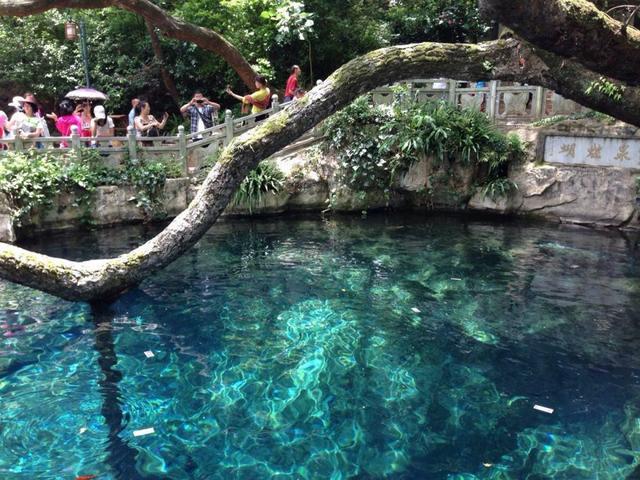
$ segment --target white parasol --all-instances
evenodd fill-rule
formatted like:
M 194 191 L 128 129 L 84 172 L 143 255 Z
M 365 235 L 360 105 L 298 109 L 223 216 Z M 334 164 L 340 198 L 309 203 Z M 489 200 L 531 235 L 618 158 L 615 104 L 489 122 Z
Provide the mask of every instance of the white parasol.
M 99 91 L 92 88 L 84 87 L 69 92 L 64 97 L 75 100 L 98 100 L 105 101 L 108 97 L 103 93 Z

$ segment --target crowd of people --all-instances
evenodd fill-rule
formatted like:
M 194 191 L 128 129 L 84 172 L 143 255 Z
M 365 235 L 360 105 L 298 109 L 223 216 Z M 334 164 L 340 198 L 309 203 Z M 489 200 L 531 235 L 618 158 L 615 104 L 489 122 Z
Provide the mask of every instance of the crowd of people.
M 44 144 L 37 139 L 41 137 L 51 137 L 46 119 L 51 119 L 61 137 L 71 137 L 74 125 L 85 146 L 115 146 L 115 123 L 102 104 L 93 104 L 88 100 L 75 101 L 65 98 L 57 106 L 56 112 L 45 114 L 33 93 L 28 92 L 21 96 L 14 96 L 9 106 L 10 110 L 8 114 L 0 110 L 0 149 L 8 148 L 1 140 L 17 138 L 30 142 L 38 148 L 42 148 Z M 190 119 L 190 131 L 194 136 L 194 141 L 202 138 L 198 133 L 210 128 L 216 124 L 221 105 L 205 97 L 202 91 L 195 91 L 190 101 L 180 108 L 180 113 Z M 169 116 L 166 111 L 159 120 L 151 114 L 151 107 L 148 101 L 142 98 L 133 98 L 131 104 L 132 108 L 128 116 L 128 125 L 133 128 L 143 145 L 152 145 L 153 140 L 143 140 L 142 137 L 159 137 L 166 126 Z M 228 86 L 225 92 L 242 103 L 242 113 L 250 111 L 257 116 L 256 121 L 262 118 L 259 114 L 270 107 L 272 95 L 267 80 L 264 76 L 255 76 L 255 92 L 244 95 L 238 95 Z M 286 84 L 284 102 L 290 102 L 303 97 L 306 93 L 299 85 L 300 67 L 294 64 Z M 69 148 L 69 142 L 65 138 L 58 143 L 60 148 Z M 100 138 L 111 137 L 111 139 L 100 142 Z

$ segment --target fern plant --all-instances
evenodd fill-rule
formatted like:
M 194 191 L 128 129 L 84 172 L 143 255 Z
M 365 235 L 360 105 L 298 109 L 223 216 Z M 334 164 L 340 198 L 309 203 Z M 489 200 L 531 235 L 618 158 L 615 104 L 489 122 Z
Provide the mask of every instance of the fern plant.
M 261 162 L 255 169 L 251 171 L 243 181 L 235 195 L 233 201 L 234 205 L 246 205 L 251 213 L 253 213 L 253 209 L 262 199 L 265 194 L 278 194 L 284 185 L 284 175 L 278 167 L 268 162 Z

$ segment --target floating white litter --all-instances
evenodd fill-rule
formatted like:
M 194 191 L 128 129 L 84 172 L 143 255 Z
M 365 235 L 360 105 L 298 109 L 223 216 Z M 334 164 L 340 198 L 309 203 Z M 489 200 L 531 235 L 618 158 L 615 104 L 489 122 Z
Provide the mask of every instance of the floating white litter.
M 553 414 L 554 410 L 554 409 L 539 405 L 535 404 L 533 408 L 535 410 L 550 414 Z
M 491 463 L 486 462 L 482 464 L 484 465 L 483 466 L 487 468 L 489 468 L 493 466 L 493 464 Z
M 421 313 L 421 312 L 418 308 L 414 307 L 412 307 L 411 310 L 412 312 L 417 313 Z
M 451 277 L 450 280 L 455 281 L 462 281 L 462 279 L 457 277 Z
M 151 351 L 145 351 L 144 354 L 147 358 L 153 358 L 155 356 L 153 352 Z
M 86 430 L 87 432 L 87 428 L 86 427 L 82 427 L 81 429 L 80 427 L 79 434 L 83 434 Z
M 155 433 L 155 431 L 153 427 L 149 428 L 134 431 L 133 433 L 134 437 L 143 436 Z

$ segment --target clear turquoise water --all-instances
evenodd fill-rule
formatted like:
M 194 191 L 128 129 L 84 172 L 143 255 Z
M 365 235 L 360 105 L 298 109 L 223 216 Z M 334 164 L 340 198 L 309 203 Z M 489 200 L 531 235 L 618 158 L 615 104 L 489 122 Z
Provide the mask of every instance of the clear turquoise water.
M 112 305 L 98 308 L 64 302 L 23 287 L 0 283 L 0 479 L 68 479 L 91 473 L 101 479 L 339 479 L 350 478 L 437 479 L 612 479 L 640 477 L 640 264 L 635 239 L 574 228 L 430 217 L 371 217 L 367 219 L 228 221 L 215 227 L 189 254 Z M 48 236 L 28 247 L 76 259 L 116 254 L 136 245 L 153 232 L 133 227 L 91 233 Z M 154 427 L 153 435 L 133 437 L 133 430 Z M 534 403 L 556 409 L 552 415 L 535 411 Z

